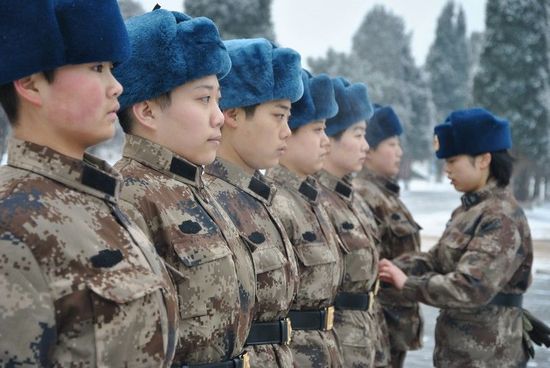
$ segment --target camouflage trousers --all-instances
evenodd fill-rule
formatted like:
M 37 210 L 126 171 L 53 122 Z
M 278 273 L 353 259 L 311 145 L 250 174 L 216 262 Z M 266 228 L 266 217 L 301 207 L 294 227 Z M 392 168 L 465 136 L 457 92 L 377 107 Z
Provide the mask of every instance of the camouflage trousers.
M 289 346 L 285 345 L 270 344 L 268 345 L 257 345 L 244 347 L 249 354 L 250 358 L 250 368 L 292 368 L 294 359 Z
M 308 331 L 300 330 L 293 330 L 292 341 L 290 345 L 294 358 L 294 363 L 295 367 L 306 368 L 315 368 L 320 367 L 325 368 L 340 368 L 344 366 L 342 358 L 335 335 L 333 331 L 326 331 L 312 330 Z
M 375 361 L 376 349 L 375 344 L 378 334 L 376 323 L 371 314 L 365 311 L 353 310 L 335 310 L 334 330 L 336 334 L 344 361 L 344 367 L 349 368 L 370 368 L 375 367 Z

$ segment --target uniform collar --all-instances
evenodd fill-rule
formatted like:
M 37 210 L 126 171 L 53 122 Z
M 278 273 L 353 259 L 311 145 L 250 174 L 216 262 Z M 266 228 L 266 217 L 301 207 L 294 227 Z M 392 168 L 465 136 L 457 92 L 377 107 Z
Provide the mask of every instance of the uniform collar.
M 137 161 L 144 165 L 171 177 L 181 182 L 200 188 L 203 186 L 202 179 L 203 168 L 190 162 L 174 153 L 161 145 L 141 137 L 133 135 L 126 135 L 126 142 L 124 148 L 123 156 Z
M 400 192 L 400 187 L 397 182 L 386 177 L 376 174 L 370 170 L 365 168 L 358 176 L 359 179 L 367 180 L 372 182 L 376 184 L 377 186 L 390 195 L 399 196 Z
M 27 170 L 51 179 L 71 188 L 111 202 L 116 203 L 120 189 L 122 176 L 105 161 L 86 153 L 82 161 L 62 154 L 48 147 L 12 138 L 8 146 L 8 165 L 14 167 Z
M 322 170 L 316 174 L 316 177 L 321 184 L 330 190 L 338 194 L 340 197 L 349 202 L 351 202 L 353 198 L 353 188 L 350 182 L 347 177 L 339 178 L 331 174 L 324 170 Z
M 498 192 L 505 190 L 506 189 L 499 188 L 494 180 L 489 180 L 486 186 L 480 190 L 476 192 L 466 193 L 461 197 L 461 201 L 463 206 L 466 210 L 471 208 L 487 199 Z
M 259 171 L 255 171 L 254 174 L 249 174 L 239 167 L 227 161 L 220 158 L 217 158 L 214 162 L 206 167 L 206 172 L 211 175 L 215 176 L 233 185 L 266 204 L 270 205 L 275 194 L 276 190 L 272 183 L 267 180 Z
M 280 186 L 290 191 L 297 192 L 305 198 L 309 202 L 313 204 L 317 204 L 318 194 L 317 181 L 313 176 L 309 176 L 304 179 L 301 178 L 293 172 L 283 166 L 279 165 L 274 168 L 269 170 L 267 175 L 275 181 Z

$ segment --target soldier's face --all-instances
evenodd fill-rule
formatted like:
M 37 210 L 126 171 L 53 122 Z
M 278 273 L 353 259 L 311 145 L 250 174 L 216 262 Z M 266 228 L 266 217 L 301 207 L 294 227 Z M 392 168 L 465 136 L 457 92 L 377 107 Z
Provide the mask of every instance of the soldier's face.
M 240 109 L 237 118 L 236 129 L 233 135 L 233 148 L 240 158 L 249 168 L 254 170 L 261 169 L 267 169 L 276 166 L 287 149 L 287 140 L 291 134 L 288 124 L 291 104 L 289 100 L 275 100 L 258 105 L 253 116 L 246 117 L 244 110 Z
M 56 69 L 54 79 L 50 84 L 45 80 L 39 84 L 45 121 L 49 121 L 51 134 L 57 137 L 59 144 L 72 147 L 72 151 L 86 148 L 111 138 L 115 132 L 116 112 L 119 108 L 117 97 L 122 93 L 122 87 L 111 73 L 112 64 L 107 62 L 92 63 L 64 66 Z
M 330 148 L 329 140 L 325 133 L 325 120 L 313 122 L 300 127 L 289 136 L 287 151 L 281 159 L 281 164 L 302 176 L 311 175 L 322 169 L 324 160 L 328 153 Z
M 467 155 L 458 155 L 445 159 L 444 170 L 453 185 L 457 191 L 466 193 L 478 191 L 486 185 L 488 176 L 488 169 L 482 154 L 474 157 Z
M 366 158 L 366 154 L 369 148 L 368 144 L 365 138 L 366 122 L 361 121 L 346 129 L 339 140 L 332 138 L 330 139 L 331 145 L 330 152 L 326 160 L 326 166 L 332 168 L 333 174 L 340 176 L 346 175 L 353 172 L 357 172 L 361 170 Z
M 214 160 L 221 141 L 221 130 L 224 120 L 223 115 L 219 108 L 220 89 L 217 77 L 213 75 L 198 79 L 178 87 L 171 91 L 171 103 L 167 106 L 156 109 L 154 118 L 157 119 L 155 137 L 156 143 L 160 144 L 197 165 L 205 165 L 210 163 Z
M 394 177 L 398 174 L 403 151 L 402 151 L 399 139 L 396 135 L 380 142 L 376 148 L 371 147 L 367 154 L 366 162 L 366 166 L 377 174 L 387 177 Z

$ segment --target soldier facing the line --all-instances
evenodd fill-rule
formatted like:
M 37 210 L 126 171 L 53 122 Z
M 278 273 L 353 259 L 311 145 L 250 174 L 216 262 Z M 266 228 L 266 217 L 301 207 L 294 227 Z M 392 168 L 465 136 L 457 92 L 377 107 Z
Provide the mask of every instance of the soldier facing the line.
M 435 334 L 434 363 L 436 367 L 525 367 L 528 357 L 523 327 L 522 296 L 530 285 L 533 250 L 529 227 L 525 215 L 508 187 L 512 171 L 512 160 L 508 152 L 512 144 L 509 123 L 480 108 L 452 112 L 444 123 L 435 127 L 435 146 L 437 158 L 445 159 L 444 169 L 456 190 L 463 193 L 461 206 L 454 210 L 442 236 L 436 245 L 426 253 L 409 253 L 394 260 L 395 264 L 388 260 L 380 261 L 380 275 L 382 280 L 392 283 L 406 299 L 425 303 L 440 308 Z
M 298 102 L 292 104 L 292 114 L 288 123 L 292 133 L 287 142 L 287 149 L 280 161 L 280 165 L 268 171 L 267 176 L 273 179 L 278 186 L 278 190 L 273 202 L 274 214 L 279 217 L 291 241 L 297 259 L 300 279 L 298 291 L 289 314 L 292 323 L 293 333 L 291 348 L 296 366 L 305 368 L 310 367 L 343 367 L 343 362 L 333 329 L 334 301 L 342 274 L 342 269 L 338 254 L 338 239 L 327 215 L 319 202 L 319 191 L 318 184 L 312 175 L 321 169 L 329 148 L 329 140 L 325 133 L 325 120 L 335 115 L 338 110 L 331 79 L 326 75 L 311 76 L 305 69 L 302 73 L 304 88 L 304 94 Z
M 365 166 L 354 181 L 354 186 L 358 194 L 366 201 L 376 218 L 380 231 L 381 240 L 379 244 L 380 258 L 392 259 L 406 252 L 420 251 L 420 227 L 414 220 L 411 214 L 399 197 L 400 188 L 395 179 L 399 171 L 399 165 L 402 154 L 399 138 L 403 130 L 400 120 L 394 111 L 390 106 L 375 108 L 373 117 L 368 122 L 365 136 L 370 148 L 366 155 Z M 379 299 L 383 307 L 384 314 L 388 328 L 391 348 L 391 364 L 393 368 L 403 367 L 407 350 L 419 349 L 422 345 L 422 320 L 417 302 L 406 300 L 391 288 L 382 287 L 379 293 Z
M 0 5 L 0 101 L 12 125 L 14 138 L 9 141 L 8 164 L 0 169 L 0 366 L 24 366 L 63 367 L 76 366 L 99 367 L 169 367 L 175 350 L 177 331 L 177 311 L 176 294 L 166 270 L 150 242 L 119 208 L 120 175 L 106 163 L 85 153 L 85 149 L 112 137 L 115 131 L 117 100 L 123 89 L 110 72 L 113 64 L 125 60 L 130 51 L 127 33 L 116 0 L 94 2 L 66 0 L 17 2 L 1 0 Z
M 243 348 L 251 326 L 255 301 L 255 274 L 250 253 L 240 238 L 237 230 L 206 189 L 202 178 L 203 166 L 214 160 L 220 142 L 223 117 L 218 105 L 220 90 L 218 78 L 222 78 L 229 72 L 231 61 L 213 22 L 206 18 L 192 18 L 182 13 L 156 9 L 151 12 L 128 20 L 127 25 L 132 47 L 131 58 L 114 69 L 115 74 L 125 88 L 121 98 L 120 122 L 127 135 L 122 159 L 115 165 L 124 176 L 121 198 L 130 215 L 155 244 L 156 249 L 169 266 L 179 295 L 180 307 L 179 343 L 172 367 L 247 367 L 247 356 L 243 354 Z

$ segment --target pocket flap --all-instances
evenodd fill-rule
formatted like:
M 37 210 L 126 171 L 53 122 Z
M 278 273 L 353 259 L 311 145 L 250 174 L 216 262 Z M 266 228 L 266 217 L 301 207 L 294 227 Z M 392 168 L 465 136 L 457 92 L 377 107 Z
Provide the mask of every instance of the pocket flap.
M 210 262 L 227 256 L 232 253 L 226 244 L 218 239 L 211 239 L 211 241 L 205 239 L 201 242 L 189 242 L 185 241 L 174 243 L 173 246 L 176 253 L 183 263 L 188 267 L 192 267 Z
M 86 282 L 87 287 L 95 293 L 103 298 L 114 302 L 118 304 L 124 304 L 133 301 L 164 287 L 164 282 L 160 277 L 148 270 L 140 267 L 141 268 L 124 269 L 102 272 L 95 275 Z
M 420 230 L 420 226 L 415 223 L 412 223 L 405 218 L 401 217 L 397 218 L 393 215 L 389 217 L 389 227 L 391 231 L 394 235 L 398 237 L 402 237 L 409 236 L 415 234 Z
M 262 246 L 255 249 L 252 255 L 255 268 L 256 274 L 259 274 L 278 269 L 283 267 L 286 261 L 282 253 L 277 247 L 273 246 L 269 247 Z
M 328 245 L 324 243 L 320 242 L 310 242 L 308 243 L 299 244 L 294 246 L 295 253 L 297 257 L 306 267 L 324 264 L 332 263 L 336 262 L 336 258 Z

